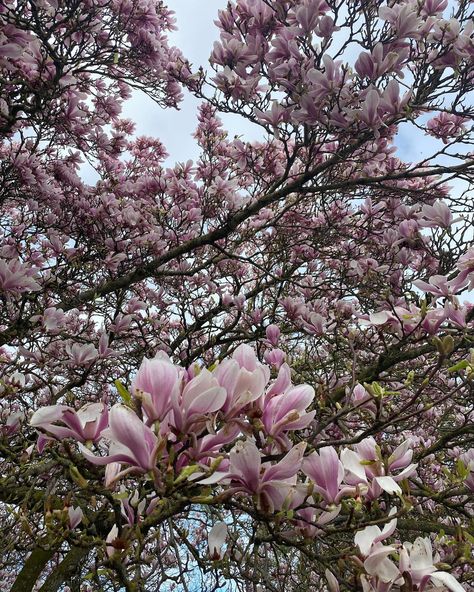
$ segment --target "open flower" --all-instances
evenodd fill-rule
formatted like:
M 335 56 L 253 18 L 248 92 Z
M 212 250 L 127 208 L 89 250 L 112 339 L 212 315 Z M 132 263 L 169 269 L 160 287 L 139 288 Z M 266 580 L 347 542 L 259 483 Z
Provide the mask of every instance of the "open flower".
M 109 428 L 103 432 L 102 436 L 110 441 L 109 452 L 107 456 L 99 457 L 94 455 L 86 447 L 79 445 L 83 455 L 92 463 L 98 465 L 107 465 L 111 463 L 119 463 L 128 464 L 134 469 L 144 473 L 152 470 L 155 466 L 159 440 L 152 430 L 142 422 L 132 410 L 118 403 L 111 408 Z M 116 478 L 125 474 L 123 472 L 118 474 Z
M 296 477 L 301 465 L 306 443 L 300 443 L 291 449 L 282 460 L 273 465 L 266 463 L 262 465 L 260 452 L 252 441 L 248 440 L 237 443 L 230 453 L 230 465 L 229 472 L 226 477 L 231 480 L 233 485 L 232 491 L 241 491 L 257 495 L 260 507 L 271 512 L 281 510 L 291 490 L 296 483 Z
M 355 536 L 355 543 L 359 548 L 361 554 L 364 558 L 364 568 L 369 575 L 384 583 L 392 583 L 403 584 L 403 578 L 401 572 L 389 557 L 397 551 L 396 547 L 392 545 L 383 546 L 382 542 L 394 533 L 397 523 L 397 519 L 395 518 L 385 525 L 381 531 L 378 526 L 374 525 L 368 526 L 361 531 L 357 532 Z M 392 509 L 390 513 L 391 515 L 397 510 Z
M 433 559 L 433 552 L 430 539 L 418 537 L 413 543 L 404 543 L 403 547 L 400 552 L 400 571 L 403 573 L 407 572 L 410 576 L 412 583 L 418 586 L 420 590 L 425 588 L 426 584 L 430 580 L 436 585 L 443 585 L 453 592 L 464 592 L 464 588 L 451 574 L 437 570 L 433 563 L 439 560 L 438 558 Z
M 269 399 L 266 397 L 262 421 L 265 427 L 266 433 L 274 438 L 276 438 L 284 432 L 291 430 L 299 430 L 308 426 L 315 416 L 315 411 L 306 412 L 306 408 L 310 405 L 314 398 L 315 392 L 311 386 L 304 384 L 291 387 L 281 394 L 277 394 Z
M 356 450 L 344 449 L 341 453 L 341 460 L 344 466 L 346 474 L 344 479 L 346 483 L 353 485 L 366 484 L 369 488 L 367 495 L 369 499 L 376 499 L 384 491 L 390 494 L 401 494 L 401 489 L 398 483 L 412 475 L 417 468 L 417 464 L 410 464 L 413 452 L 410 448 L 411 443 L 408 439 L 396 448 L 385 462 L 380 450 L 373 437 L 368 437 L 355 446 Z M 399 473 L 393 473 L 399 469 L 403 469 Z
M 63 405 L 56 405 L 48 406 L 38 409 L 33 415 L 30 421 L 30 425 L 58 439 L 73 438 L 83 443 L 88 442 L 96 442 L 101 438 L 103 430 L 108 426 L 108 409 L 104 402 L 100 403 L 90 403 L 85 405 L 77 411 L 70 407 Z

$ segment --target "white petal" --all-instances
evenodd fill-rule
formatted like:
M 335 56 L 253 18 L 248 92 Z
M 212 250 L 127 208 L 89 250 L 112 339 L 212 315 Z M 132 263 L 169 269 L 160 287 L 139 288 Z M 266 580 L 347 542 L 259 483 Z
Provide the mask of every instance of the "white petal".
M 402 492 L 400 487 L 393 478 L 388 476 L 382 477 L 375 477 L 374 480 L 383 490 L 390 494 L 401 494 Z
M 465 588 L 450 574 L 446 572 L 435 572 L 430 576 L 434 583 L 440 582 L 446 586 L 450 590 L 453 592 L 465 592 Z
M 211 529 L 208 535 L 208 539 L 209 551 L 212 558 L 216 557 L 218 558 L 222 558 L 222 546 L 224 545 L 228 532 L 227 525 L 223 522 L 217 522 Z
M 350 480 L 346 479 L 346 482 L 352 485 L 359 483 L 367 483 L 367 480 L 364 467 L 361 463 L 361 459 L 357 453 L 349 449 L 344 449 L 340 455 L 340 459 L 343 464 L 345 469 L 349 474 Z
M 365 527 L 362 531 L 358 531 L 355 536 L 355 544 L 358 545 L 362 555 L 367 556 L 369 555 L 372 544 L 377 537 L 380 536 L 381 532 L 377 526 L 374 525 Z

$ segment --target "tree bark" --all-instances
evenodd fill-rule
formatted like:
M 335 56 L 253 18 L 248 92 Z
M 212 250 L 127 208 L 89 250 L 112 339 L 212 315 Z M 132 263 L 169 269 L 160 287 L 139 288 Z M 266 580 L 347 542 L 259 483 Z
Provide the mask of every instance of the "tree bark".
M 31 553 L 17 577 L 10 592 L 30 592 L 33 588 L 38 578 L 44 569 L 49 560 L 51 559 L 56 551 L 55 549 L 50 549 L 46 550 L 39 547 L 36 547 Z
M 47 578 L 39 590 L 39 592 L 57 592 L 57 591 L 63 583 L 68 583 L 76 573 L 85 557 L 86 557 L 90 550 L 89 548 L 79 547 L 72 547 L 63 560 L 51 574 Z

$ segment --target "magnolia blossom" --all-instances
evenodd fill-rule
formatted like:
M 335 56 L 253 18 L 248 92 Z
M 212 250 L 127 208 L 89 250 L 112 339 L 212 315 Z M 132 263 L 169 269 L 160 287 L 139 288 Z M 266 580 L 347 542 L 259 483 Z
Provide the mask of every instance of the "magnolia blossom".
M 30 421 L 30 425 L 45 432 L 49 435 L 53 436 L 58 439 L 62 439 L 71 437 L 83 443 L 88 442 L 96 442 L 102 437 L 102 433 L 108 425 L 108 408 L 104 402 L 99 403 L 90 403 L 85 405 L 77 411 L 70 407 L 63 405 L 54 405 L 40 408 L 33 415 Z
M 410 574 L 411 581 L 421 589 L 425 587 L 427 582 L 430 580 L 436 585 L 443 585 L 453 592 L 465 592 L 463 587 L 451 574 L 437 570 L 433 563 L 439 561 L 439 557 L 433 557 L 433 551 L 430 539 L 418 537 L 413 543 L 404 543 L 400 553 L 399 568 L 402 573 L 406 572 Z
M 214 413 L 222 408 L 226 400 L 227 394 L 225 389 L 220 386 L 213 374 L 204 368 L 197 376 L 193 378 L 186 384 L 181 393 L 172 398 L 172 414 L 169 421 L 171 426 L 173 426 L 177 432 L 185 434 L 191 430 L 198 432 L 202 431 L 206 421 L 208 414 Z
M 83 516 L 83 512 L 81 508 L 79 507 L 73 508 L 75 507 L 70 506 L 68 509 L 69 528 L 73 529 L 77 527 L 75 526 L 78 526 L 82 520 Z
M 8 437 L 12 436 L 18 432 L 20 428 L 21 422 L 25 415 L 21 412 L 14 412 L 9 414 L 6 412 L 2 412 L 4 413 L 0 413 L 0 417 L 2 421 L 0 424 L 0 435 Z M 4 422 L 3 420 L 6 415 L 6 419 Z M 2 411 L 0 408 L 0 412 Z
M 277 347 L 279 342 L 281 332 L 280 331 L 279 327 L 277 325 L 271 324 L 266 327 L 266 335 L 269 345 L 273 347 Z
M 364 484 L 368 486 L 368 497 L 372 499 L 376 498 L 384 491 L 390 494 L 401 494 L 401 488 L 397 483 L 413 475 L 418 464 L 409 464 L 414 452 L 410 449 L 411 442 L 407 440 L 395 449 L 385 463 L 381 455 L 380 449 L 374 439 L 370 437 L 365 439 L 358 444 L 354 446 L 355 450 L 345 449 L 341 452 L 341 460 L 346 471 L 345 482 L 352 485 Z M 400 469 L 404 469 L 397 473 L 392 472 Z
M 9 292 L 15 295 L 21 294 L 25 292 L 38 291 L 42 288 L 33 278 L 37 273 L 37 269 L 29 267 L 17 261 L 7 261 L 3 259 L 0 259 L 0 291 Z
M 109 428 L 102 433 L 102 437 L 110 441 L 108 455 L 100 457 L 94 455 L 86 447 L 79 445 L 83 455 L 92 463 L 98 465 L 107 465 L 111 463 L 122 463 L 130 465 L 130 469 L 118 474 L 116 478 L 133 469 L 145 473 L 155 468 L 159 442 L 158 438 L 151 429 L 142 422 L 132 410 L 120 404 L 115 404 L 110 411 Z
M 344 467 L 337 454 L 334 447 L 326 447 L 321 449 L 320 453 L 314 452 L 304 459 L 302 467 L 304 473 L 310 477 L 314 484 L 315 491 L 320 494 L 328 504 L 338 503 L 345 490 L 340 491 L 340 487 L 344 477 Z
M 357 532 L 355 536 L 355 543 L 359 548 L 361 554 L 364 558 L 364 567 L 367 573 L 384 583 L 394 583 L 400 585 L 404 581 L 400 571 L 393 561 L 388 557 L 398 551 L 394 545 L 383 545 L 382 542 L 393 534 L 396 528 L 397 520 L 393 519 L 381 530 L 377 525 L 368 526 L 361 531 Z M 390 513 L 395 513 L 393 508 Z
M 282 393 L 265 400 L 265 402 L 262 420 L 266 433 L 273 438 L 277 438 L 284 432 L 291 430 L 296 430 L 303 429 L 308 426 L 315 416 L 316 411 L 306 412 L 306 409 L 314 399 L 315 391 L 311 386 L 303 384 L 289 388 Z
M 448 280 L 445 276 L 439 275 L 434 275 L 428 279 L 428 282 L 420 280 L 416 280 L 413 284 L 422 291 L 430 293 L 436 296 L 451 298 L 458 289 L 458 283 L 456 279 L 452 280 Z
M 116 550 L 116 540 L 117 542 L 119 532 L 116 524 L 114 524 L 108 534 L 106 538 L 106 553 L 109 558 L 113 556 Z
M 266 385 L 270 376 L 269 369 L 258 361 L 254 350 L 245 344 L 241 344 L 236 350 L 231 359 L 227 359 L 218 365 L 213 374 L 220 386 L 224 388 L 226 392 L 226 398 L 222 408 L 223 413 L 228 417 L 233 417 L 243 408 L 248 404 L 256 400 L 262 396 Z
M 237 443 L 230 453 L 230 464 L 229 471 L 226 477 L 231 480 L 231 491 L 248 493 L 257 495 L 261 507 L 271 512 L 280 510 L 284 505 L 290 491 L 296 483 L 297 475 L 301 465 L 306 443 L 300 443 L 290 450 L 281 461 L 272 465 L 268 463 L 262 464 L 259 450 L 251 440 Z
M 157 420 L 162 421 L 171 408 L 173 400 L 177 398 L 184 370 L 180 370 L 172 363 L 167 355 L 163 352 L 159 352 L 155 358 L 151 359 L 144 358 L 136 376 L 132 384 L 132 391 L 135 397 L 139 398 L 147 418 L 147 424 L 149 425 Z
M 144 513 L 147 502 L 145 498 L 140 501 L 139 498 L 139 494 L 136 489 L 135 492 L 130 496 L 125 497 L 120 499 L 121 505 L 121 513 L 130 527 L 139 522 Z M 122 496 L 126 491 L 124 487 L 120 487 Z
M 444 228 L 450 228 L 451 225 L 460 219 L 453 220 L 452 212 L 444 201 L 438 201 L 431 205 L 425 204 L 421 211 L 421 216 L 425 219 L 420 221 L 420 225 L 427 227 L 434 227 L 438 226 Z
M 216 522 L 209 532 L 208 537 L 209 554 L 211 559 L 216 560 L 222 559 L 224 554 L 222 550 L 227 537 L 228 531 L 227 525 L 223 522 Z
M 296 526 L 298 534 L 308 538 L 313 538 L 319 534 L 322 530 L 320 527 L 331 522 L 339 515 L 342 506 L 338 505 L 334 509 L 326 511 L 311 507 L 300 508 L 296 512 Z M 291 501 L 290 508 L 296 507 L 303 502 L 306 495 L 301 493 L 301 487 L 296 486 L 296 494 Z M 307 487 L 305 487 L 305 492 L 307 492 Z

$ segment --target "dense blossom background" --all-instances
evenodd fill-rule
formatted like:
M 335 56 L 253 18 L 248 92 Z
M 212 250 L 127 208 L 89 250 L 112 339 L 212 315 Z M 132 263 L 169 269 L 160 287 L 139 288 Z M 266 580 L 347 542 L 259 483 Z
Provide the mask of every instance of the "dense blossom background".
M 63 592 L 181 590 L 424 592 L 473 590 L 474 397 L 472 144 L 474 27 L 472 2 L 442 0 L 345 2 L 334 0 L 244 0 L 201 7 L 157 0 L 4 0 L 0 6 L 0 489 L 2 585 L 13 592 Z

